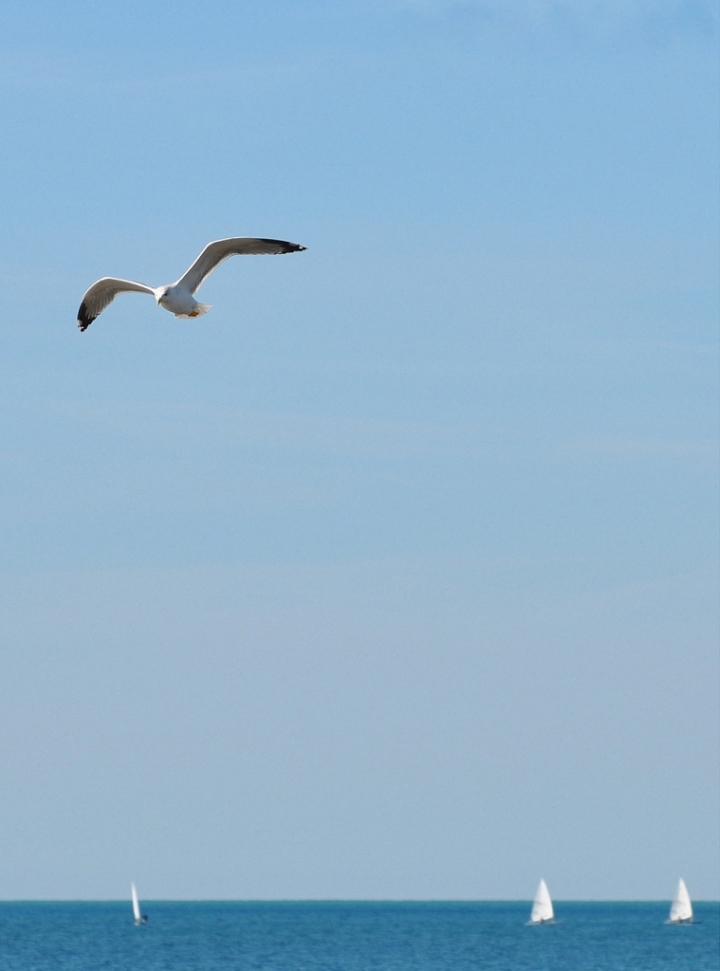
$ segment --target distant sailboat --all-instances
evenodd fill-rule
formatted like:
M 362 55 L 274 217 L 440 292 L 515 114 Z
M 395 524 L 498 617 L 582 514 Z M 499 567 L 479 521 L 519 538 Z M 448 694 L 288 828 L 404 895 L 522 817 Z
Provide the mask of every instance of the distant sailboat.
M 138 925 L 146 923 L 148 919 L 147 916 L 142 914 L 140 907 L 136 888 L 134 883 L 131 883 L 132 904 L 135 924 Z
M 693 912 L 691 902 L 687 888 L 682 877 L 679 881 L 675 896 L 672 903 L 667 923 L 693 923 Z
M 554 922 L 554 913 L 552 901 L 545 881 L 541 878 L 535 897 L 531 913 L 529 924 L 539 924 L 549 922 Z

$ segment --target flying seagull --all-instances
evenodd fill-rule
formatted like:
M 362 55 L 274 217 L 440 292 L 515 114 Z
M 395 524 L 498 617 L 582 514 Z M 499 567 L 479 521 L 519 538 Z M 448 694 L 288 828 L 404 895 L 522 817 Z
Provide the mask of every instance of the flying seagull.
M 77 325 L 84 332 L 120 292 L 138 292 L 152 294 L 159 305 L 177 317 L 190 318 L 205 314 L 211 309 L 210 305 L 197 302 L 193 296 L 207 276 L 224 260 L 233 255 L 266 254 L 281 254 L 302 251 L 307 248 L 295 243 L 271 239 L 240 237 L 219 240 L 209 243 L 182 277 L 174 284 L 154 288 L 138 282 L 108 277 L 98 280 L 84 294 L 78 313 Z

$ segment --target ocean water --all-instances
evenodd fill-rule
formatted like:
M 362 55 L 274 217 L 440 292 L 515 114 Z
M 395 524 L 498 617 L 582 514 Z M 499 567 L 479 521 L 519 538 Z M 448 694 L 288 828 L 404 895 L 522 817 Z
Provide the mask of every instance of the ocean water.
M 143 908 L 150 918 L 146 925 L 134 927 L 129 903 L 0 903 L 0 971 L 126 971 L 171 971 L 241 971 L 367 971 L 459 971 L 483 969 L 502 971 L 710 971 L 720 970 L 720 905 L 698 903 L 695 914 L 701 923 L 684 926 L 665 926 L 668 903 L 556 903 L 560 924 L 526 927 L 530 902 L 464 903 L 327 903 L 147 902 Z

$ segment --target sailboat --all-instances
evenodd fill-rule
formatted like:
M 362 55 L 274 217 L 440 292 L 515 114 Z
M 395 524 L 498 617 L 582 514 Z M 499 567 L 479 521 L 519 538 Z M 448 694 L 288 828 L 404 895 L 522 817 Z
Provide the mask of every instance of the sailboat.
M 687 888 L 682 877 L 679 881 L 675 896 L 670 909 L 669 917 L 666 923 L 672 924 L 677 923 L 693 923 L 693 912 L 691 902 Z
M 540 924 L 550 922 L 554 922 L 554 911 L 552 901 L 545 880 L 541 879 L 536 893 L 528 925 Z
M 131 888 L 132 904 L 135 924 L 138 925 L 146 923 L 148 919 L 146 915 L 142 914 L 139 903 L 136 887 L 134 883 L 131 883 Z

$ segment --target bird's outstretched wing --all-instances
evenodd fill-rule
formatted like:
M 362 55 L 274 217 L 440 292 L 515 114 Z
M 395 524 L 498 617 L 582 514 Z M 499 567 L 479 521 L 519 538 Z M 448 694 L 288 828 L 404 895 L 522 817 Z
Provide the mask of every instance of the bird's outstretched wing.
M 184 286 L 193 294 L 207 276 L 224 260 L 233 255 L 282 254 L 306 250 L 304 246 L 286 241 L 260 238 L 240 237 L 223 239 L 209 243 L 188 270 L 177 282 L 176 286 Z
M 85 331 L 97 317 L 113 300 L 117 294 L 124 292 L 140 292 L 155 295 L 153 288 L 138 282 L 112 278 L 102 278 L 93 284 L 85 293 L 78 312 L 77 323 L 81 331 Z

